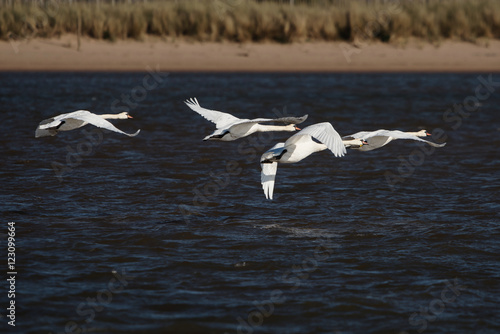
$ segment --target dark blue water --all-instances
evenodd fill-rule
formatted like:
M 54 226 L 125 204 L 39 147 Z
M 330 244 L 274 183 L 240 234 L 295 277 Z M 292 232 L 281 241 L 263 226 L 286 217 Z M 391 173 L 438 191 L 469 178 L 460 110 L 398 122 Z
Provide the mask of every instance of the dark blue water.
M 36 333 L 492 333 L 500 333 L 500 199 L 500 84 L 483 85 L 476 74 L 163 74 L 153 78 L 147 73 L 1 73 L 0 78 L 1 211 L 2 287 L 0 294 L 1 332 Z M 317 153 L 299 163 L 279 166 L 273 202 L 265 199 L 260 183 L 259 156 L 274 144 L 289 137 L 289 133 L 257 135 L 233 142 L 204 142 L 200 140 L 212 131 L 214 126 L 185 106 L 183 100 L 196 96 L 201 105 L 246 118 L 310 114 L 303 126 L 329 120 L 341 135 L 382 128 L 414 131 L 423 128 L 434 132 L 433 141 L 447 140 L 446 147 L 432 150 L 413 142 L 397 141 L 372 152 L 350 152 L 342 159 L 326 151 Z M 35 140 L 34 130 L 42 119 L 79 109 L 87 109 L 99 114 L 129 111 L 135 119 L 113 121 L 117 127 L 127 132 L 142 131 L 134 138 L 89 127 Z M 15 298 L 8 297 L 7 239 L 8 222 L 15 222 L 16 271 Z M 15 299 L 15 327 L 8 325 L 7 306 Z M 500 74 L 480 74 L 485 81 L 500 82 Z

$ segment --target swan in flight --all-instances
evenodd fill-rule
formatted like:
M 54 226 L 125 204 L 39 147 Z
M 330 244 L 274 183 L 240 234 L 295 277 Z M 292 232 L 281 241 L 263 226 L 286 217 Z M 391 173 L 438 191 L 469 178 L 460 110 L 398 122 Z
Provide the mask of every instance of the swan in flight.
M 434 147 L 442 147 L 446 145 L 446 143 L 439 144 L 422 139 L 421 137 L 426 137 L 432 135 L 425 130 L 421 130 L 417 132 L 405 132 L 397 130 L 382 130 L 370 131 L 362 131 L 342 138 L 345 143 L 351 140 L 360 139 L 365 142 L 365 145 L 359 146 L 354 145 L 345 147 L 362 151 L 368 151 L 380 148 L 386 145 L 390 142 L 397 139 L 405 139 L 423 142 Z
M 216 125 L 216 130 L 210 135 L 206 136 L 203 140 L 233 141 L 240 138 L 247 136 L 256 132 L 281 131 L 291 131 L 289 132 L 300 130 L 296 125 L 302 123 L 307 119 L 308 115 L 305 115 L 301 117 L 287 117 L 271 119 L 266 118 L 248 119 L 240 119 L 230 114 L 214 110 L 211 110 L 201 107 L 196 98 L 192 98 L 184 102 L 188 107 Z M 258 123 L 264 123 L 266 122 L 281 122 L 287 124 L 283 126 L 273 125 L 263 125 Z
M 326 122 L 312 125 L 307 127 L 290 137 L 286 142 L 277 144 L 263 154 L 260 159 L 261 167 L 261 182 L 265 195 L 267 199 L 273 199 L 273 193 L 278 163 L 292 163 L 299 162 L 313 153 L 328 149 L 337 157 L 343 157 L 346 153 L 346 149 L 342 139 L 330 123 Z M 352 139 L 351 144 L 359 146 L 363 145 L 361 139 Z
M 116 128 L 113 124 L 105 119 L 124 119 L 133 118 L 126 111 L 118 114 L 106 114 L 100 115 L 94 114 L 86 110 L 80 110 L 72 112 L 59 115 L 49 119 L 43 120 L 38 126 L 35 133 L 35 137 L 54 136 L 60 131 L 68 131 L 82 127 L 87 124 L 91 124 L 95 126 L 130 136 L 135 136 L 141 131 L 139 130 L 131 135 Z

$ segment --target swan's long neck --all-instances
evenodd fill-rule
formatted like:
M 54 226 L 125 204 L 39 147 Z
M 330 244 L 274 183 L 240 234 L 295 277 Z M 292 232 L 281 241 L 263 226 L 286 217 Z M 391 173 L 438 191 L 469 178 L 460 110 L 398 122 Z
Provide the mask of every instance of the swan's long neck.
M 405 132 L 406 134 L 413 135 L 419 137 L 427 137 L 427 135 L 425 131 L 421 131 L 417 132 Z
M 361 146 L 361 140 L 359 139 L 351 139 L 349 140 L 342 140 L 343 143 L 345 147 L 349 148 L 350 147 L 354 147 L 356 148 Z
M 99 115 L 101 118 L 106 119 L 121 119 L 120 114 L 103 114 Z
M 295 125 L 291 124 L 283 126 L 277 125 L 267 125 L 257 124 L 257 131 L 262 132 L 281 131 L 287 131 L 291 132 L 296 131 Z

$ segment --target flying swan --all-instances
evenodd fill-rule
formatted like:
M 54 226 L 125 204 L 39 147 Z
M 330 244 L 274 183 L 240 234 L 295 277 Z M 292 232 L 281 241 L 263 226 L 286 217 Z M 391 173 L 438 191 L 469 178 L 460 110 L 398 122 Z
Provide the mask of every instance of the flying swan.
M 136 135 L 141 131 L 139 130 L 132 134 L 126 133 L 116 128 L 113 124 L 105 119 L 124 119 L 133 118 L 126 111 L 118 114 L 106 114 L 100 115 L 94 114 L 86 110 L 80 110 L 72 112 L 59 115 L 49 119 L 43 120 L 38 126 L 35 133 L 35 138 L 47 136 L 55 136 L 60 131 L 68 131 L 82 127 L 87 124 L 91 124 L 95 126 L 123 134 L 131 137 Z
M 273 199 L 273 193 L 278 163 L 294 163 L 299 162 L 313 153 L 328 149 L 337 157 L 343 157 L 346 153 L 345 145 L 340 136 L 329 122 L 325 122 L 312 125 L 305 128 L 292 136 L 284 143 L 278 143 L 262 155 L 260 160 L 261 166 L 261 182 L 264 193 L 267 199 Z M 361 139 L 352 139 L 350 143 L 355 146 L 359 146 L 363 145 Z
M 203 140 L 233 141 L 240 138 L 247 136 L 256 132 L 281 131 L 291 131 L 289 132 L 300 130 L 296 125 L 302 123 L 307 119 L 308 115 L 305 115 L 301 117 L 287 117 L 272 119 L 265 118 L 249 119 L 240 119 L 230 114 L 214 110 L 211 110 L 201 107 L 196 98 L 192 98 L 184 102 L 188 107 L 216 125 L 216 130 L 211 134 L 205 137 Z M 263 125 L 258 123 L 264 123 L 265 122 L 281 122 L 287 124 L 283 126 L 273 125 Z
M 426 137 L 432 135 L 425 130 L 421 130 L 417 132 L 405 132 L 397 130 L 385 130 L 382 129 L 374 131 L 363 131 L 341 138 L 346 142 L 350 140 L 360 139 L 366 142 L 366 144 L 361 146 L 353 145 L 347 148 L 356 149 L 362 151 L 368 151 L 372 150 L 377 149 L 386 145 L 390 142 L 397 139 L 405 139 L 418 141 L 423 142 L 430 145 L 434 147 L 442 147 L 446 145 L 446 143 L 439 144 L 422 139 L 421 137 Z

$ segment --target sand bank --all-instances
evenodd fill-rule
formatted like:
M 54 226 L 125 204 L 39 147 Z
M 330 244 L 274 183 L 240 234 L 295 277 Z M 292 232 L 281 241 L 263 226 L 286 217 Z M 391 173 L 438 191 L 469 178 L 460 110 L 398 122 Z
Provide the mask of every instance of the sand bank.
M 375 72 L 379 71 L 438 72 L 500 72 L 500 41 L 490 40 L 481 46 L 471 43 L 444 41 L 438 46 L 416 41 L 399 47 L 385 43 L 366 44 L 355 46 L 345 43 L 317 42 L 286 44 L 264 43 L 237 44 L 233 43 L 205 43 L 182 41 L 165 41 L 149 38 L 144 41 L 122 41 L 112 42 L 82 38 L 80 50 L 77 50 L 77 36 L 67 35 L 56 39 L 40 39 L 0 42 L 0 71 L 144 71 L 148 66 L 158 68 L 163 71 L 300 71 L 323 72 Z

